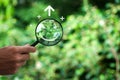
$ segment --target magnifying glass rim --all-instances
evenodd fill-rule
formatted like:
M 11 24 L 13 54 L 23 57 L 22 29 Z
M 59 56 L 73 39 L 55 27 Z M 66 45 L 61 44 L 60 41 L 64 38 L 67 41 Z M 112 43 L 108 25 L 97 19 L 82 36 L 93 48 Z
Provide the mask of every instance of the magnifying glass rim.
M 44 18 L 46 19 L 42 19 L 41 21 L 40 20 L 35 29 L 35 35 L 38 42 L 38 43 L 42 43 L 40 44 L 47 46 L 52 46 L 57 44 L 62 40 L 63 34 L 63 28 L 60 22 L 53 18 Z M 61 27 L 62 33 L 60 40 L 55 43 L 56 44 L 48 45 L 40 42 L 37 36 L 37 35 L 36 31 L 40 23 L 46 20 L 54 20 L 54 21 L 59 23 L 60 27 Z M 53 41 L 49 41 L 47 42 L 51 42 Z

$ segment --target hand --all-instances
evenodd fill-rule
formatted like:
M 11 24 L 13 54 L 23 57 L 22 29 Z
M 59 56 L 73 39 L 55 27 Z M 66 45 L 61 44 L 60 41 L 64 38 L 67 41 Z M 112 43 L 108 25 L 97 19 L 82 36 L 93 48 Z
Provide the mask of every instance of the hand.
M 16 73 L 19 68 L 24 65 L 27 60 L 28 60 L 30 56 L 29 53 L 31 52 L 35 52 L 35 48 L 31 46 L 27 45 L 23 46 L 12 46 L 1 48 L 0 49 L 0 75 L 8 75 Z

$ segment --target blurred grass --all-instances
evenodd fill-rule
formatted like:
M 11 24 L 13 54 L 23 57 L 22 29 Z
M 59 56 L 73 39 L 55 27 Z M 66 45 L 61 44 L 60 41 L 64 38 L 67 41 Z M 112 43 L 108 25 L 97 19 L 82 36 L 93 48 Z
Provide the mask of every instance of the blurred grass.
M 64 30 L 64 34 L 63 39 L 58 45 L 51 47 L 49 47 L 41 45 L 36 46 L 37 50 L 36 54 L 31 54 L 31 58 L 27 63 L 27 64 L 20 69 L 15 75 L 9 76 L 0 76 L 0 80 L 115 80 L 119 80 L 120 70 L 119 62 L 120 60 L 120 9 L 120 5 L 118 4 L 110 4 L 106 1 L 105 9 L 100 9 L 100 8 L 96 6 L 98 5 L 94 6 L 88 2 L 83 3 L 79 4 L 74 1 L 70 0 L 71 1 L 65 0 L 67 1 L 61 0 L 63 1 L 51 1 L 50 3 L 56 8 L 56 12 L 52 15 L 52 17 L 58 20 L 62 13 L 66 17 L 66 21 L 62 23 Z M 39 21 L 37 18 L 38 15 L 42 16 L 41 20 L 47 17 L 47 14 L 44 13 L 44 8 L 48 6 L 49 4 L 48 2 L 43 0 L 39 1 L 39 0 L 34 1 L 30 0 L 18 0 L 20 1 L 14 0 L 0 0 L 0 47 L 2 47 L 12 45 L 25 45 L 25 44 L 34 42 L 35 38 L 34 34 L 34 30 L 36 26 Z M 68 5 L 73 4 L 73 6 L 73 7 L 68 6 L 67 5 L 68 2 Z M 78 2 L 82 2 L 81 0 Z M 76 8 L 74 11 L 74 7 Z M 72 10 L 71 14 L 70 10 Z

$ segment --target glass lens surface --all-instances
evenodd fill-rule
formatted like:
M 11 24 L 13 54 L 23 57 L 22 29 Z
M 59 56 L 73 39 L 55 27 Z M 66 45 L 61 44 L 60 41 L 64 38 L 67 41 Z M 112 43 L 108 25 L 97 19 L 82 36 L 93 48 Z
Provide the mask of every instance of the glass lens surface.
M 41 21 L 38 25 L 36 29 L 36 36 L 39 42 L 44 45 L 51 46 L 57 44 L 61 39 L 63 35 L 63 30 L 61 25 L 57 20 L 53 19 L 45 19 Z

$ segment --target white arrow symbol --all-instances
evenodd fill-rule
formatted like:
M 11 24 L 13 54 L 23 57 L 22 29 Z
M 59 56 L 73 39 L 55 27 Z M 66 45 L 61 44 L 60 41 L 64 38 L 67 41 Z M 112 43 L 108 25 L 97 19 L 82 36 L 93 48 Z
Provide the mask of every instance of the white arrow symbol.
M 50 5 L 44 10 L 45 12 L 48 11 L 48 16 L 51 16 L 51 11 L 55 11 Z

